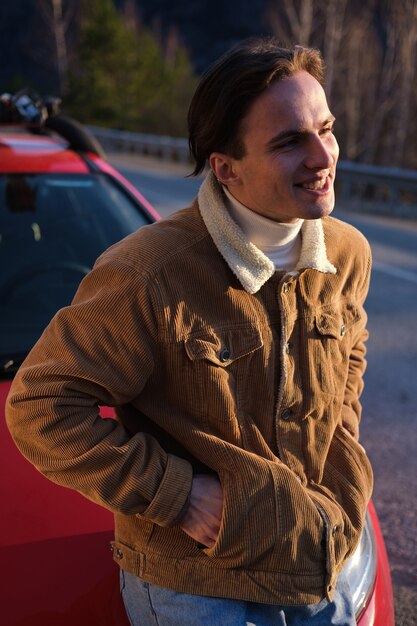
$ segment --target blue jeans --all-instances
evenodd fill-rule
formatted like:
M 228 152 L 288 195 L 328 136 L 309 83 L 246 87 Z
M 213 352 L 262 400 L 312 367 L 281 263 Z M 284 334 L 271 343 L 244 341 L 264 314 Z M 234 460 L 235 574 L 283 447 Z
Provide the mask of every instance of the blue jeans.
M 337 583 L 334 599 L 331 603 L 325 599 L 317 604 L 289 607 L 179 593 L 147 583 L 121 569 L 121 592 L 131 626 L 308 626 L 356 626 L 349 586 L 342 573 Z

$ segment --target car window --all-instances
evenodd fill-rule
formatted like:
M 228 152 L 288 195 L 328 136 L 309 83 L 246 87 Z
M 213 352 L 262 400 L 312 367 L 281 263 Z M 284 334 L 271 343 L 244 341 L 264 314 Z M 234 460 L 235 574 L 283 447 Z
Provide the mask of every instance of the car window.
M 26 354 L 40 335 L 43 329 L 57 310 L 70 303 L 79 283 L 92 267 L 96 259 L 106 248 L 151 220 L 135 201 L 111 178 L 103 174 L 77 175 L 48 173 L 40 175 L 0 175 L 0 358 Z

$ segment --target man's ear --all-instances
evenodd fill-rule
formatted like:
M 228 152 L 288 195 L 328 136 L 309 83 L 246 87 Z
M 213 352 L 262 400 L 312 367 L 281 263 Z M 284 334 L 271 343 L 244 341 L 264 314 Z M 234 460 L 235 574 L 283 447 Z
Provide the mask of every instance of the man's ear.
M 234 159 L 222 153 L 213 152 L 210 156 L 209 161 L 211 169 L 219 182 L 225 186 L 238 184 L 239 178 L 234 166 Z

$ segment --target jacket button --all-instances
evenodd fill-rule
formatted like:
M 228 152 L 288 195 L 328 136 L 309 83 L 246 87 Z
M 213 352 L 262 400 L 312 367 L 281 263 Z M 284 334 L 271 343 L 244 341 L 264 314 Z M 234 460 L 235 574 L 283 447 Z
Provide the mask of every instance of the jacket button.
M 339 531 L 340 530 L 340 526 L 338 525 L 334 525 L 332 529 L 332 535 L 336 535 Z
M 118 548 L 117 550 L 116 548 L 116 552 L 115 555 L 117 559 L 121 560 L 123 557 L 123 552 Z
M 219 358 L 222 363 L 229 361 L 231 357 L 231 353 L 229 349 L 227 348 L 223 348 L 225 349 L 222 349 L 219 355 Z
M 291 418 L 292 414 L 292 413 L 291 409 L 287 408 L 285 409 L 284 409 L 281 416 L 283 420 L 288 420 Z
M 343 337 L 345 334 L 345 325 L 343 324 L 342 323 L 340 331 L 340 335 Z
M 283 288 L 282 289 L 283 293 L 288 293 L 290 289 L 290 284 L 286 282 L 286 283 L 283 284 Z

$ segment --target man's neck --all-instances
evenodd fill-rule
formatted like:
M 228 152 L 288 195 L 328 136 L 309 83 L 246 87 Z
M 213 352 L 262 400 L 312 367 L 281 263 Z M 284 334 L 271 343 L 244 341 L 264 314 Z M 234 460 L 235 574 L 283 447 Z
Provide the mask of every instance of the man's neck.
M 297 263 L 299 257 L 301 246 L 301 241 L 300 230 L 303 222 L 300 218 L 297 222 L 291 223 L 283 223 L 274 221 L 259 214 L 245 206 L 234 197 L 226 187 L 223 188 L 226 198 L 226 206 L 231 217 L 244 233 L 246 237 L 272 260 L 277 268 L 281 269 L 292 269 Z

